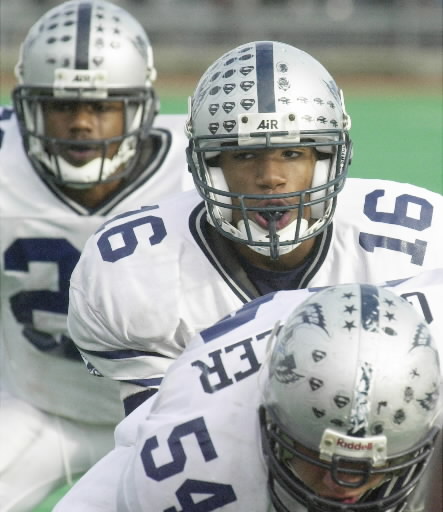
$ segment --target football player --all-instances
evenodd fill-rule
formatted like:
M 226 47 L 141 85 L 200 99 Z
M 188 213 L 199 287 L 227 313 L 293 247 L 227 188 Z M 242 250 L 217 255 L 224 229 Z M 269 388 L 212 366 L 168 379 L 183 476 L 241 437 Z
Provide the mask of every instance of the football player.
M 443 295 L 443 269 L 383 287 L 353 284 L 332 286 L 317 293 L 313 290 L 282 291 L 259 298 L 197 335 L 167 373 L 156 396 L 142 404 L 119 425 L 116 448 L 86 474 L 55 508 L 55 512 L 86 511 L 111 511 L 189 510 L 326 512 L 369 511 L 412 512 L 441 510 L 441 435 L 437 437 L 441 424 L 441 371 L 438 354 L 443 347 L 439 310 Z M 436 442 L 440 451 L 428 467 Z
M 61 3 L 42 16 L 29 31 L 23 44 L 16 70 L 18 83 L 13 93 L 13 108 L 0 109 L 0 242 L 1 246 L 0 281 L 1 298 L 0 435 L 0 507 L 2 511 L 29 511 L 55 487 L 71 479 L 71 475 L 83 472 L 112 447 L 114 427 L 123 416 L 118 386 L 90 377 L 77 350 L 69 338 L 66 325 L 69 279 L 86 239 L 111 215 L 157 201 L 160 197 L 193 187 L 192 177 L 187 171 L 185 152 L 187 140 L 183 132 L 186 116 L 157 116 L 159 105 L 153 86 L 155 71 L 151 44 L 142 26 L 125 10 L 103 0 L 86 0 Z
M 126 411 L 130 411 L 157 389 L 165 371 L 196 333 L 252 299 L 273 291 L 360 281 L 375 283 L 408 276 L 440 265 L 443 242 L 437 222 L 443 214 L 442 196 L 409 184 L 367 179 L 345 179 L 353 150 L 349 133 L 350 123 L 341 92 L 331 75 L 315 58 L 292 46 L 280 42 L 260 41 L 242 45 L 220 57 L 203 75 L 191 99 L 187 129 L 189 144 L 187 154 L 197 191 L 190 191 L 116 219 L 99 230 L 88 241 L 71 279 L 68 329 L 92 371 L 121 382 Z

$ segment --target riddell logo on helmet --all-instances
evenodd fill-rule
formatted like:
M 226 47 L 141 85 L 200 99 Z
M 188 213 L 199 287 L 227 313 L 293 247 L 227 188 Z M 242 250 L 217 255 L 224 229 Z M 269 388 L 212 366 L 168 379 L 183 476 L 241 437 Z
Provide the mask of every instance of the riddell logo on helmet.
M 278 128 L 278 121 L 274 119 L 275 120 L 262 120 L 259 125 L 258 124 L 257 130 L 277 130 Z
M 365 444 L 360 442 L 356 443 L 352 442 L 346 442 L 345 440 L 341 439 L 337 439 L 337 446 L 338 446 L 345 449 L 359 451 L 365 451 L 372 450 L 373 447 L 373 443 L 371 442 Z

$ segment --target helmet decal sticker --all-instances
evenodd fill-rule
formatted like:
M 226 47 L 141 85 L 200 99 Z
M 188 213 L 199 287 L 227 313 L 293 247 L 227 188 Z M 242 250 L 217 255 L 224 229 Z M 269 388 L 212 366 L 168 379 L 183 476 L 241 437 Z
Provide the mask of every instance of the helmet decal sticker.
M 275 112 L 276 107 L 275 105 L 274 82 L 273 46 L 273 44 L 268 42 L 261 42 L 256 44 L 256 60 L 257 82 L 257 91 L 258 111 L 262 113 L 271 112 Z
M 247 76 L 254 68 L 254 66 L 250 65 L 248 66 L 244 66 L 239 69 L 241 70 L 239 70 L 242 75 Z
M 227 78 L 225 79 L 232 77 L 236 72 L 236 70 L 235 69 L 231 69 L 227 71 L 223 74 L 223 78 Z
M 349 397 L 342 395 L 336 395 L 333 400 L 337 407 L 341 409 L 342 408 L 349 404 L 350 400 Z
M 278 72 L 283 73 L 289 72 L 288 71 L 289 68 L 287 63 L 285 62 L 280 62 L 276 64 L 276 68 Z
M 435 409 L 438 403 L 439 399 L 439 391 L 436 387 L 434 390 L 426 393 L 424 398 L 418 398 L 417 401 L 420 406 L 424 409 L 428 411 L 431 411 Z
M 246 110 L 249 110 L 255 103 L 255 99 L 251 98 L 247 98 L 249 99 L 243 99 L 240 101 L 240 105 Z
M 219 104 L 216 104 L 214 103 L 209 105 L 209 111 L 211 115 L 213 115 L 217 112 L 219 108 Z
M 223 91 L 227 94 L 229 94 L 235 89 L 236 85 L 237 84 L 232 83 L 228 83 L 223 86 Z
M 224 102 L 222 105 L 223 110 L 227 113 L 230 113 L 233 109 L 235 106 L 235 102 Z
M 256 84 L 255 83 L 254 81 L 242 81 L 240 84 L 241 89 L 246 92 L 252 87 Z
M 292 354 L 290 354 L 282 359 L 276 367 L 275 372 L 275 376 L 276 380 L 282 383 L 287 384 L 292 384 L 304 378 L 304 375 L 299 374 L 296 370 L 296 365 L 295 360 Z
M 413 345 L 411 350 L 418 347 L 427 346 L 431 346 L 431 341 L 432 343 L 431 337 L 426 325 L 421 323 L 417 327 L 416 333 L 415 333 L 413 341 Z
M 77 28 L 75 63 L 75 68 L 80 69 L 88 69 L 89 55 L 89 43 L 91 27 L 91 21 L 92 5 L 89 3 L 81 3 L 79 6 Z
M 327 352 L 320 350 L 317 349 L 312 351 L 312 359 L 316 362 L 318 362 L 325 358 Z
M 236 121 L 234 120 L 228 120 L 223 123 L 223 126 L 228 133 L 231 132 L 236 125 Z
M 309 384 L 312 391 L 315 391 L 323 387 L 324 383 L 322 380 L 314 377 L 313 377 L 309 379 Z
M 361 436 L 365 436 L 368 428 L 368 416 L 370 412 L 371 403 L 370 398 L 371 389 L 374 377 L 374 371 L 372 365 L 364 362 L 358 367 L 355 389 L 356 391 L 354 400 L 350 414 L 350 427 L 347 432 L 348 435 Z
M 219 123 L 215 122 L 216 123 L 210 123 L 209 125 L 209 129 L 210 133 L 214 135 L 218 130 L 219 126 Z
M 361 292 L 361 322 L 363 329 L 373 332 L 379 332 L 379 298 L 376 286 L 364 285 L 360 286 Z
M 286 78 L 282 77 L 283 78 L 279 78 L 277 84 L 278 82 L 278 87 L 285 92 L 290 88 L 290 84 L 288 80 Z

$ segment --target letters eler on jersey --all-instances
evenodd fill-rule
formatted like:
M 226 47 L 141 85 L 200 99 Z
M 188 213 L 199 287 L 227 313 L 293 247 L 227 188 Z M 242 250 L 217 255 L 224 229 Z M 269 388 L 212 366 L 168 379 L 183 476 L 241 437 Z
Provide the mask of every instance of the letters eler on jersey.
M 105 224 L 89 239 L 71 279 L 68 325 L 71 335 L 84 356 L 99 373 L 123 383 L 126 395 L 132 394 L 134 387 L 157 387 L 166 368 L 187 344 L 193 335 L 262 293 L 256 289 L 232 254 L 232 249 L 219 238 L 215 243 L 208 233 L 205 208 L 196 192 L 190 191 L 165 200 L 154 206 L 129 212 Z M 413 185 L 381 180 L 348 178 L 339 197 L 333 223 L 319 236 L 311 263 L 299 274 L 296 288 L 315 287 L 357 281 L 374 283 L 410 276 L 440 265 L 443 243 L 438 223 L 443 214 L 443 196 Z
M 260 372 L 269 348 L 270 335 L 285 325 L 286 319 L 298 305 L 319 290 L 319 288 L 273 292 L 256 299 L 195 336 L 179 359 L 169 369 L 157 395 L 142 404 L 116 427 L 116 448 L 80 480 L 56 508 L 55 512 L 68 512 L 81 509 L 85 512 L 145 512 L 149 510 L 181 510 L 198 504 L 200 510 L 208 510 L 270 512 L 267 467 L 262 458 L 259 435 L 257 407 L 260 402 L 263 379 Z M 385 284 L 386 289 L 407 300 L 421 315 L 431 331 L 439 351 L 443 355 L 443 319 L 439 313 L 443 299 L 443 268 L 423 272 L 415 277 Z M 441 435 L 439 446 L 418 488 L 410 498 L 404 512 L 437 512 L 441 493 Z M 343 330 L 351 333 L 355 315 L 361 314 L 361 306 L 354 297 L 343 298 Z M 380 321 L 391 335 L 398 326 L 397 308 L 393 307 L 390 313 Z M 416 330 L 414 347 L 425 346 L 428 339 Z M 355 444 L 344 448 L 359 451 L 369 447 Z M 428 500 L 423 509 L 423 497 Z M 396 361 L 387 362 L 395 366 Z

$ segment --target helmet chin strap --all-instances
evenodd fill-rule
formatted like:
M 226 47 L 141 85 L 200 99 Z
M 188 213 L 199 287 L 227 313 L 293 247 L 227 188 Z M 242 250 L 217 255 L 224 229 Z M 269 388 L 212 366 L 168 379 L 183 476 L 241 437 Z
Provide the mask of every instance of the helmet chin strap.
M 39 152 L 38 158 L 53 174 L 57 175 L 54 169 L 59 169 L 60 177 L 70 188 L 82 189 L 89 188 L 95 185 L 99 182 L 103 182 L 113 174 L 135 154 L 135 148 L 124 141 L 116 155 L 112 159 L 108 158 L 96 158 L 85 164 L 79 167 L 74 166 L 68 162 L 61 156 L 48 155 L 47 152 Z
M 265 242 L 270 244 L 267 246 L 254 246 L 248 245 L 252 250 L 258 253 L 269 257 L 273 260 L 277 260 L 281 255 L 286 254 L 297 248 L 301 242 L 280 246 L 280 241 L 291 241 L 294 237 L 295 229 L 294 224 L 295 220 L 283 229 L 277 231 L 276 226 L 279 212 L 274 212 L 267 214 L 270 218 L 268 225 L 268 229 L 264 229 L 250 219 L 248 223 L 252 239 L 257 242 Z M 237 223 L 237 229 L 243 239 L 248 239 L 247 229 L 243 220 Z M 309 222 L 305 219 L 301 219 L 300 223 L 299 236 L 304 235 L 308 230 Z

